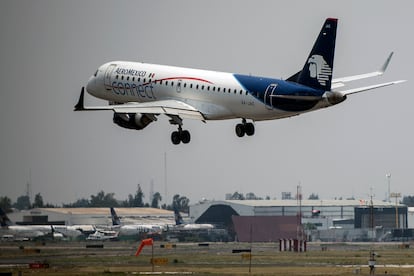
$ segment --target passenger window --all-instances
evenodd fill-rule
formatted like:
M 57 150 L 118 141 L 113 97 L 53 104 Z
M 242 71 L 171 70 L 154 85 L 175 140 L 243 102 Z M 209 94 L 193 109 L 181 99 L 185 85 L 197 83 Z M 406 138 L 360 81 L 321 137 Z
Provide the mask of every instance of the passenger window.
M 124 76 L 123 77 L 122 75 L 121 80 L 124 80 Z
M 184 84 L 184 88 L 186 88 L 187 84 L 185 82 Z
M 225 93 L 226 92 L 226 88 L 223 88 L 223 92 Z
M 166 87 L 168 85 L 168 81 L 166 81 L 165 85 L 166 83 Z
M 196 88 L 198 91 L 199 86 L 197 83 Z
M 115 79 L 118 79 L 119 77 L 119 75 L 116 75 Z
M 127 80 L 129 80 L 129 76 L 128 75 Z
M 193 88 L 193 84 L 190 84 L 190 88 L 192 89 Z
M 202 85 L 201 89 L 204 90 L 204 85 Z
M 220 88 L 219 86 L 217 91 L 220 92 Z
M 214 92 L 216 87 L 214 85 L 213 90 Z
M 171 82 L 171 86 L 175 85 L 174 84 L 174 82 Z

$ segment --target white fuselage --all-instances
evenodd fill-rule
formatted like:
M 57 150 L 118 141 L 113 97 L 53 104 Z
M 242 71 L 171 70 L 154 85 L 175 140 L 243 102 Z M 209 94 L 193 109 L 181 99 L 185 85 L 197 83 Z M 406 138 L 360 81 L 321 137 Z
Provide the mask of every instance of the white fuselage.
M 248 91 L 232 73 L 228 73 L 212 71 L 142 63 L 121 61 L 114 61 L 101 66 L 88 82 L 87 91 L 94 96 L 112 102 L 120 103 L 137 102 L 149 102 L 167 100 L 178 100 L 192 106 L 203 114 L 205 119 L 212 120 L 239 118 L 248 118 L 256 121 L 274 119 L 293 116 L 303 112 L 281 110 L 266 103 L 266 93 L 271 93 L 272 84 L 288 87 L 289 91 L 304 88 L 299 85 L 275 79 L 252 77 L 251 82 L 264 82 L 265 90 L 256 92 L 263 94 L 263 100 L 254 96 L 256 91 Z M 308 111 L 331 105 L 322 96 L 320 101 Z

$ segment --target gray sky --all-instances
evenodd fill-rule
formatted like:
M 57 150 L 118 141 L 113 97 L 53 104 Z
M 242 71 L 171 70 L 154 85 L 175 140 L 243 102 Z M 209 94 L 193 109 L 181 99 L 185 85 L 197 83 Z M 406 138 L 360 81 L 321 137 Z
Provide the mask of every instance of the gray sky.
M 140 183 L 149 202 L 150 183 L 164 196 L 165 190 L 164 155 L 167 160 L 167 199 L 162 202 L 170 203 L 173 194 L 185 195 L 194 203 L 201 199 L 224 199 L 225 193 L 252 192 L 263 197 L 280 198 L 282 190 L 294 193 L 300 182 L 305 197 L 314 192 L 324 199 L 344 197 L 368 198 L 371 186 L 377 199 L 385 198 L 387 187 L 386 173 L 391 173 L 391 190 L 407 195 L 414 194 L 411 171 L 414 163 L 414 132 L 412 123 L 414 95 L 411 86 L 414 42 L 412 36 L 413 1 L 155 1 L 35 1 L 5 0 L 0 11 L 1 60 L 0 81 L 2 85 L 0 117 L 1 134 L 0 195 L 10 197 L 13 201 L 25 192 L 26 182 L 31 178 L 32 194 L 41 193 L 45 201 L 56 204 L 72 202 L 79 198 L 86 198 L 102 190 L 115 193 L 116 198 L 123 199 L 136 191 L 136 185 Z M 81 88 L 99 65 L 111 60 L 127 60 L 285 78 L 301 69 L 326 17 L 339 17 L 334 75 L 338 77 L 374 71 L 381 66 L 390 51 L 396 52 L 385 76 L 380 78 L 361 81 L 354 84 L 360 86 L 406 78 L 407 83 L 352 96 L 338 106 L 288 119 L 256 123 L 256 136 L 241 139 L 235 136 L 234 127 L 238 120 L 201 122 L 186 120 L 184 125 L 193 135 L 189 145 L 173 146 L 169 135 L 175 129 L 164 116 L 142 131 L 125 130 L 112 123 L 112 112 L 72 112 Z M 87 94 L 86 103 L 97 104 L 101 103 Z

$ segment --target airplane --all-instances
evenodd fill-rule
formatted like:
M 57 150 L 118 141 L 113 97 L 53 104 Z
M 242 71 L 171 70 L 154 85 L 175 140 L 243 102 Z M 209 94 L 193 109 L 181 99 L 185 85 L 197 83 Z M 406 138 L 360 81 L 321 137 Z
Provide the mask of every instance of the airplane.
M 2 208 L 0 208 L 0 222 L 1 228 L 0 233 L 2 234 L 2 238 L 7 236 L 7 239 L 20 240 L 29 240 L 36 239 L 49 236 L 53 236 L 54 230 L 50 225 L 12 225 L 12 222 Z
M 212 224 L 203 224 L 189 223 L 185 223 L 180 213 L 176 208 L 174 211 L 176 226 L 172 229 L 177 230 L 206 230 L 213 229 L 216 227 Z
M 103 230 L 97 229 L 94 233 L 90 234 L 86 239 L 86 240 L 99 241 L 117 241 L 118 239 L 119 232 L 118 231 L 110 230 Z
M 86 91 L 91 95 L 109 102 L 109 106 L 85 106 L 84 101 L 85 87 L 82 87 L 78 102 L 73 111 L 113 110 L 113 123 L 123 128 L 141 130 L 156 120 L 160 113 L 169 116 L 171 125 L 178 125 L 178 130 L 171 133 L 172 144 L 189 143 L 191 138 L 189 131 L 183 129 L 183 119 L 195 119 L 203 121 L 212 120 L 241 119 L 234 129 L 238 137 L 255 135 L 255 122 L 285 118 L 336 105 L 346 100 L 349 95 L 404 82 L 405 79 L 345 90 L 337 90 L 349 82 L 382 75 L 387 68 L 393 54 L 389 55 L 384 64 L 379 70 L 369 73 L 334 79 L 332 79 L 337 25 L 338 18 L 327 18 L 306 60 L 302 70 L 285 80 L 273 78 L 229 73 L 127 61 L 113 61 L 101 65 L 87 82 Z
M 116 230 L 119 231 L 119 235 L 122 236 L 136 236 L 143 233 L 150 234 L 160 234 L 163 230 L 163 226 L 161 225 L 149 224 L 122 224 L 120 218 L 113 207 L 110 208 L 110 209 L 112 221 L 112 230 Z
M 52 225 L 14 225 L 2 208 L 0 208 L 0 226 L 1 224 L 0 232 L 2 235 L 2 237 L 8 237 L 8 239 L 23 240 L 27 240 L 49 238 L 57 239 L 70 238 L 76 238 L 84 234 L 78 226 Z

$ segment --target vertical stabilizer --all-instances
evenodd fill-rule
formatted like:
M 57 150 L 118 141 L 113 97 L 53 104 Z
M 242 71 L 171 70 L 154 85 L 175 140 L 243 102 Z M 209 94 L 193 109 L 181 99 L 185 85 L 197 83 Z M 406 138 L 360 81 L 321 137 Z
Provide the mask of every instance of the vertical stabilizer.
M 112 221 L 112 225 L 114 226 L 119 225 L 121 225 L 121 223 L 120 219 L 115 211 L 113 207 L 110 208 L 110 209 Z
M 327 18 L 313 47 L 300 73 L 290 78 L 289 80 L 317 89 L 327 91 L 331 91 L 331 85 L 333 70 L 335 46 L 337 23 L 338 20 L 334 18 Z
M 174 209 L 174 212 L 176 225 L 180 225 L 184 223 L 181 215 L 178 209 Z

